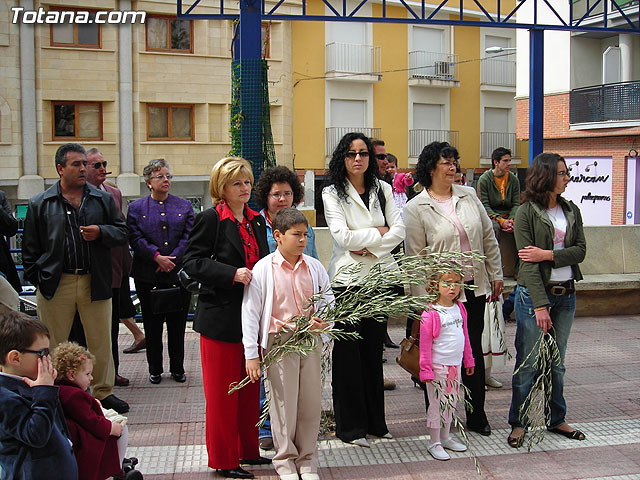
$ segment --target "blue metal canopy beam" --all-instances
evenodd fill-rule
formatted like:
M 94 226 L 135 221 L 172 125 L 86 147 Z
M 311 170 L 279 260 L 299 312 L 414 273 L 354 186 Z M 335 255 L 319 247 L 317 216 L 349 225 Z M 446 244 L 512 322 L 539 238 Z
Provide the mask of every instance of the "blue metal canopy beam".
M 346 2 L 322 0 L 331 12 L 331 15 L 307 15 L 307 0 L 302 0 L 299 13 L 278 13 L 284 4 L 283 0 L 275 2 L 273 6 L 267 6 L 266 0 L 261 0 L 261 15 L 263 20 L 291 20 L 387 23 L 451 25 L 483 27 L 556 30 L 590 32 L 629 33 L 640 33 L 640 4 L 631 7 L 623 8 L 613 0 L 598 0 L 593 3 L 588 11 L 581 15 L 574 15 L 574 3 L 570 1 L 567 14 L 560 14 L 549 0 L 516 0 L 515 7 L 503 11 L 501 7 L 502 3 L 498 1 L 498 10 L 495 14 L 489 13 L 490 8 L 484 6 L 482 0 L 466 0 L 468 4 L 476 6 L 479 10 L 464 9 L 464 0 L 444 0 L 440 2 L 431 3 L 424 0 L 417 1 L 397 0 L 390 2 L 386 0 L 364 0 L 352 11 L 346 8 Z M 177 15 L 182 18 L 199 19 L 238 19 L 237 0 L 223 0 L 207 1 L 207 9 L 217 9 L 216 13 L 197 13 L 196 8 L 203 0 L 196 0 L 187 8 L 182 0 L 177 0 Z M 537 19 L 532 23 L 525 23 L 514 20 L 516 12 L 525 4 L 533 4 L 534 12 L 545 10 L 551 12 L 558 23 L 542 22 Z M 383 13 L 379 16 L 356 15 L 365 3 L 381 4 Z M 585 25 L 585 21 L 599 4 L 603 4 L 602 25 Z M 437 19 L 433 16 L 444 8 L 448 7 L 447 14 L 458 18 L 444 19 Z M 391 14 L 394 10 L 386 9 L 390 5 L 403 8 L 409 15 L 400 16 Z M 476 15 L 481 14 L 480 20 L 468 20 L 470 13 Z M 285 5 L 289 10 L 292 5 Z M 334 5 L 341 4 L 341 8 Z

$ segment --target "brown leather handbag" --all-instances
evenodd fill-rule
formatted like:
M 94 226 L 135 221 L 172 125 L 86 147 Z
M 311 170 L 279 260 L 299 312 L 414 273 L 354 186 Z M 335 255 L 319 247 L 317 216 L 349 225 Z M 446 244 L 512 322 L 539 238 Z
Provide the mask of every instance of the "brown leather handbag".
M 419 331 L 421 320 L 421 316 L 418 319 L 414 320 L 412 328 L 411 336 L 402 340 L 400 344 L 400 353 L 398 357 L 396 357 L 396 362 L 406 371 L 419 380 L 420 376 L 420 372 L 419 359 L 420 355 L 419 348 Z

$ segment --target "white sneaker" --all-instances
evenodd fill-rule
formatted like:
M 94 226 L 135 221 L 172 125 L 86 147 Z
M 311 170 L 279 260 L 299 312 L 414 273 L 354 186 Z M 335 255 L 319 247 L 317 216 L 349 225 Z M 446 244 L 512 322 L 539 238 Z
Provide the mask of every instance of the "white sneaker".
M 503 387 L 502 383 L 497 380 L 492 376 L 489 377 L 485 379 L 485 384 L 490 387 L 495 388 L 501 388 Z
M 457 452 L 463 452 L 467 450 L 467 446 L 463 443 L 459 442 L 451 437 L 441 440 L 442 447 L 445 449 Z
M 309 473 L 302 473 L 301 475 L 301 479 L 304 480 L 320 480 L 319 474 L 315 473 L 307 472 Z
M 359 439 L 355 439 L 347 443 L 351 443 L 351 444 L 363 447 L 370 448 L 370 445 L 366 438 L 357 438 Z
M 393 439 L 392 433 L 388 432 L 381 437 L 379 438 L 389 439 Z
M 428 450 L 432 457 L 438 460 L 445 461 L 450 459 L 449 455 L 444 449 L 441 443 L 437 442 L 428 446 Z

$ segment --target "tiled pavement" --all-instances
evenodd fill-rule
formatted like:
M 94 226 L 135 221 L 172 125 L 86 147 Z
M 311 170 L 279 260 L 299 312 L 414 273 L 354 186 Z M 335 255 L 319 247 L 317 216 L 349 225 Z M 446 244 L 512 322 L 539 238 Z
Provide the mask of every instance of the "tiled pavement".
M 397 350 L 386 350 L 385 377 L 396 381 L 398 389 L 386 393 L 387 422 L 394 440 L 373 439 L 371 450 L 346 444 L 334 439 L 319 443 L 321 479 L 476 479 L 579 479 L 640 480 L 640 316 L 581 317 L 575 321 L 567 353 L 565 395 L 568 406 L 568 421 L 583 431 L 588 438 L 581 443 L 550 434 L 528 454 L 525 448 L 516 451 L 506 445 L 508 431 L 507 416 L 511 396 L 510 383 L 513 360 L 504 368 L 493 373 L 506 387 L 487 391 L 486 411 L 494 432 L 489 438 L 470 433 L 471 444 L 483 476 L 479 478 L 469 453 L 453 454 L 450 462 L 439 462 L 432 459 L 426 449 L 425 411 L 422 393 L 394 361 Z M 140 458 L 140 469 L 148 480 L 173 479 L 209 479 L 222 478 L 208 468 L 204 436 L 204 401 L 200 371 L 198 335 L 188 330 L 186 344 L 186 368 L 188 379 L 186 384 L 176 384 L 167 374 L 160 385 L 151 385 L 147 379 L 145 353 L 121 355 L 120 373 L 133 381 L 131 387 L 117 388 L 115 393 L 129 403 L 130 447 L 128 455 Z M 251 469 L 260 480 L 278 480 L 274 470 L 270 466 Z M 121 328 L 120 348 L 130 345 L 131 337 Z M 507 325 L 507 342 L 512 349 L 515 324 Z M 399 341 L 405 330 L 399 326 L 391 328 L 391 337 Z M 324 401 L 330 406 L 329 392 L 326 388 Z

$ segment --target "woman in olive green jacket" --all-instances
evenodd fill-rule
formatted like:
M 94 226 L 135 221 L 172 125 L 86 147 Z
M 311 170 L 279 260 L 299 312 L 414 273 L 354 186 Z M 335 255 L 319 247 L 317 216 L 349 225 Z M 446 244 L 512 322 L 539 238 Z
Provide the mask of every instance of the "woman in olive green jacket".
M 569 335 L 575 312 L 575 281 L 583 279 L 578 264 L 584 260 L 586 247 L 581 215 L 577 206 L 561 197 L 569 181 L 569 174 L 564 158 L 557 154 L 543 153 L 535 157 L 527 172 L 526 189 L 522 196 L 522 203 L 515 216 L 514 229 L 516 245 L 520 259 L 515 309 L 517 326 L 515 343 L 516 349 L 516 362 L 512 384 L 512 400 L 509 417 L 512 430 L 507 443 L 514 448 L 522 446 L 529 420 L 519 413 L 538 373 L 533 366 L 537 360 L 537 354 L 530 355 L 541 335 L 548 333 L 554 337 L 560 353 L 560 362 L 552 364 L 551 403 L 546 406 L 549 413 L 547 420 L 547 430 L 572 439 L 584 440 L 584 434 L 568 425 L 565 420 L 566 406 L 563 395 L 564 375 L 564 359 Z

